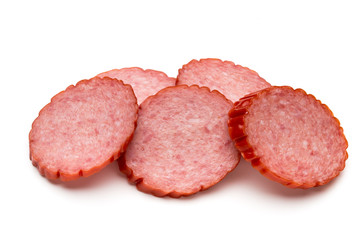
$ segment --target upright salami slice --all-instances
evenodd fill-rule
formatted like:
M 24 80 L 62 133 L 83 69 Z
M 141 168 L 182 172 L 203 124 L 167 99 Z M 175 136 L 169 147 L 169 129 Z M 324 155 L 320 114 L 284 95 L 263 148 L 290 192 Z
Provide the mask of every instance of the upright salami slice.
M 201 59 L 200 61 L 194 60 L 191 61 L 180 69 L 177 79 L 177 85 L 185 84 L 186 85 L 190 85 L 195 84 L 201 86 L 206 86 L 213 90 L 218 90 L 230 100 L 234 102 L 248 94 L 272 86 L 262 78 L 254 71 L 248 68 L 237 65 L 229 61 L 222 61 L 218 59 Z
M 75 86 L 71 85 L 64 91 L 54 96 L 49 104 L 42 109 L 33 123 L 29 136 L 30 148 L 30 157 L 33 163 L 46 178 L 51 179 L 59 178 L 64 181 L 73 180 L 81 176 L 87 177 L 100 170 L 119 156 L 124 151 L 134 132 L 136 123 L 138 106 L 131 86 L 125 85 L 119 80 L 107 78 L 95 78 L 80 81 Z
M 229 133 L 244 158 L 252 163 L 253 167 L 257 169 L 265 176 L 292 188 L 308 188 L 325 184 L 337 176 L 345 168 L 345 161 L 348 156 L 346 151 L 348 144 L 339 122 L 333 115 L 329 108 L 311 95 L 307 95 L 303 90 L 284 86 L 285 87 L 271 87 L 243 98 L 236 102 L 233 109 L 229 113 Z
M 155 95 L 146 99 L 140 106 L 137 127 L 133 139 L 129 145 L 123 159 L 119 161 L 120 168 L 128 177 L 130 182 L 136 183 L 139 190 L 158 196 L 166 196 L 177 197 L 189 195 L 208 188 L 212 186 L 224 178 L 227 173 L 233 170 L 239 161 L 239 154 L 229 136 L 227 126 L 227 113 L 233 104 L 217 91 L 210 92 L 208 88 L 201 88 L 197 86 L 176 86 L 163 89 Z
M 96 75 L 99 77 L 108 77 L 117 79 L 123 81 L 123 82 L 132 86 L 139 103 L 140 105 L 148 96 L 153 95 L 163 88 L 170 86 L 175 86 L 176 79 L 169 77 L 164 73 L 159 71 L 151 70 L 144 70 L 140 68 L 136 67 L 131 68 L 115 69 Z

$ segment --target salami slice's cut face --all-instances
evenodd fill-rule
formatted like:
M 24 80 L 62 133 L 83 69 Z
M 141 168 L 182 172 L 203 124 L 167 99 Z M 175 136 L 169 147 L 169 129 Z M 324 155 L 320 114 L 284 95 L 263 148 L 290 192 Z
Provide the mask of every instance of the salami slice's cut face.
M 34 165 L 38 167 L 41 173 L 50 179 L 60 178 L 65 181 L 75 179 L 81 176 L 88 176 L 98 171 L 115 159 L 123 152 L 134 131 L 137 117 L 137 107 L 136 98 L 130 85 L 125 85 L 119 80 L 107 78 L 92 78 L 94 79 L 81 81 L 75 86 L 71 86 L 53 97 L 51 102 L 40 111 L 38 118 L 34 121 L 29 135 L 30 145 L 30 154 Z
M 131 68 L 115 69 L 96 75 L 99 77 L 108 77 L 116 79 L 121 80 L 125 83 L 131 85 L 134 91 L 137 98 L 139 105 L 149 96 L 153 95 L 162 89 L 169 86 L 175 86 L 176 79 L 169 77 L 164 73 L 159 71 L 151 70 L 144 70 L 140 68 L 136 67 Z
M 325 184 L 338 175 L 340 171 L 344 168 L 347 157 L 346 149 L 348 145 L 339 122 L 333 115 L 329 108 L 322 104 L 311 95 L 307 95 L 304 91 L 299 89 L 295 90 L 289 87 L 272 87 L 238 102 L 230 113 L 230 133 L 243 153 L 244 158 L 253 162 L 254 166 L 271 178 L 291 187 L 299 187 L 306 188 Z M 240 132 L 244 134 L 235 134 Z
M 189 195 L 208 188 L 221 180 L 229 172 L 234 169 L 239 160 L 239 154 L 229 136 L 227 129 L 227 112 L 233 106 L 220 92 L 210 92 L 208 88 L 200 88 L 196 86 L 177 86 L 167 88 L 161 91 L 141 104 L 139 111 L 138 125 L 133 138 L 124 156 L 123 162 L 120 162 L 120 169 L 128 175 L 130 181 L 137 183 L 140 190 L 159 196 L 168 195 L 174 197 Z
M 234 102 L 248 94 L 272 86 L 262 78 L 254 71 L 248 68 L 237 65 L 229 61 L 222 61 L 218 59 L 201 59 L 200 61 L 194 60 L 191 61 L 180 69 L 177 79 L 177 85 L 185 84 L 186 85 L 191 85 L 195 84 L 201 86 L 206 86 L 213 90 L 218 90 L 230 100 Z

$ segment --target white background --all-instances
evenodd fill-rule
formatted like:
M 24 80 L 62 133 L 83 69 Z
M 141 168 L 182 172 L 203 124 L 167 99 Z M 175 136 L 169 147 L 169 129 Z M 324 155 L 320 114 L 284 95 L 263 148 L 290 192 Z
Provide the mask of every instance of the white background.
M 359 187 L 360 155 L 359 124 L 360 8 L 356 1 L 103 1 L 0 1 L 0 20 L 1 144 L 0 239 L 237 239 L 360 239 L 359 228 Z M 288 85 L 306 90 L 328 105 L 340 120 L 349 144 L 346 168 L 337 179 L 325 186 L 308 190 L 290 189 L 266 179 L 244 161 L 220 183 L 206 191 L 181 199 L 159 198 L 137 191 L 118 170 L 116 161 L 96 175 L 69 183 L 51 182 L 42 177 L 29 161 L 28 136 L 32 123 L 41 108 L 48 103 L 51 97 L 71 84 L 110 69 L 135 66 L 162 71 L 175 78 L 179 68 L 190 60 L 208 57 L 229 60 L 255 70 L 272 85 Z

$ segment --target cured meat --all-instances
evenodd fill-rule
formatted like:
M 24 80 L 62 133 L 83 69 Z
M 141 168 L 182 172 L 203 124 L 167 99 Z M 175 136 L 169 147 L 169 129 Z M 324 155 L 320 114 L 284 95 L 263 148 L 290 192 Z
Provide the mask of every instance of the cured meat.
M 164 73 L 159 71 L 151 70 L 144 70 L 140 68 L 136 67 L 131 68 L 115 69 L 96 75 L 99 77 L 108 77 L 117 79 L 122 81 L 127 84 L 130 84 L 132 87 L 138 100 L 138 103 L 141 104 L 148 96 L 153 95 L 163 88 L 170 86 L 175 86 L 176 79 L 169 77 Z
M 229 61 L 222 61 L 218 59 L 201 59 L 200 61 L 194 60 L 191 61 L 180 69 L 177 79 L 177 85 L 191 85 L 195 84 L 201 86 L 206 86 L 213 90 L 218 90 L 230 100 L 234 102 L 248 94 L 272 86 L 262 78 L 254 71 L 248 68 L 237 65 Z
M 229 132 L 237 147 L 241 152 L 244 159 L 251 162 L 253 167 L 259 170 L 263 175 L 288 187 L 295 188 L 308 188 L 325 184 L 337 176 L 345 168 L 345 161 L 348 156 L 346 151 L 348 144 L 339 122 L 333 115 L 329 108 L 311 95 L 307 95 L 302 89 L 295 90 L 290 87 L 284 86 L 282 87 L 271 87 L 243 98 L 236 102 L 233 108 L 229 113 Z
M 227 114 L 233 104 L 217 91 L 210 92 L 208 88 L 196 86 L 176 86 L 163 89 L 155 95 L 148 98 L 140 105 L 137 126 L 134 136 L 123 158 L 119 162 L 120 169 L 128 176 L 130 182 L 136 183 L 139 190 L 157 196 L 168 196 L 175 197 L 186 196 L 211 187 L 225 177 L 227 173 L 233 170 L 239 162 L 239 154 L 228 134 L 227 122 L 228 118 Z
M 37 167 L 42 175 L 49 179 L 59 178 L 64 181 L 73 180 L 82 176 L 87 177 L 99 171 L 108 164 L 119 157 L 129 142 L 135 129 L 138 108 L 133 90 L 130 85 L 124 85 L 120 80 L 96 77 L 92 79 L 79 81 L 75 86 L 71 85 L 64 91 L 54 96 L 49 104 L 42 109 L 32 125 L 32 129 L 29 134 L 30 155 L 33 165 Z

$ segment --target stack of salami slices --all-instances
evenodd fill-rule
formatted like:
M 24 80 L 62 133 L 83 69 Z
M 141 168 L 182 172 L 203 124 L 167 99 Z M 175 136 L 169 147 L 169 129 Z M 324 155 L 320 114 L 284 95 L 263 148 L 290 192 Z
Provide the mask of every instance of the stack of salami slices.
M 166 196 L 175 197 L 188 196 L 211 187 L 220 181 L 238 165 L 241 156 L 263 175 L 288 187 L 295 188 L 308 188 L 325 184 L 334 178 L 344 169 L 348 145 L 339 122 L 333 115 L 329 108 L 303 90 L 284 86 L 280 87 L 272 86 L 252 70 L 230 62 L 217 59 L 203 59 L 199 61 L 193 60 L 181 68 L 176 79 L 169 77 L 163 72 L 138 68 L 116 69 L 102 73 L 89 80 L 83 80 L 54 96 L 49 103 L 41 111 L 33 123 L 29 136 L 30 150 L 30 158 L 41 174 L 49 179 L 74 180 L 82 176 L 87 177 L 99 171 L 114 160 L 118 160 L 119 168 L 139 190 L 157 196 Z

